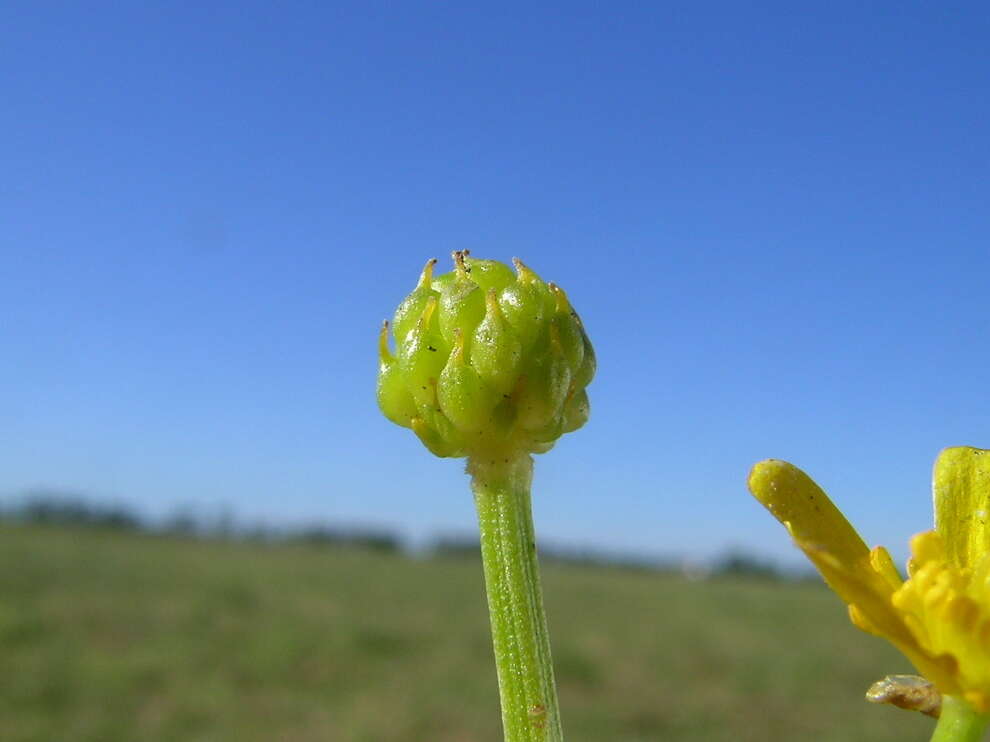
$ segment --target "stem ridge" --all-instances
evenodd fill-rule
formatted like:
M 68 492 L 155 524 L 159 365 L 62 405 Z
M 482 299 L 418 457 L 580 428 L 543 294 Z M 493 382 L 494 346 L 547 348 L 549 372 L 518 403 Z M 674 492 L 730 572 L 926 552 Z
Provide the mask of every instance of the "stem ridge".
M 493 643 L 502 707 L 503 728 L 506 742 L 560 742 L 562 737 L 548 633 L 539 574 L 531 507 L 532 460 L 526 453 L 507 458 L 480 460 L 473 458 L 468 462 L 479 520 L 482 556 L 491 621 Z

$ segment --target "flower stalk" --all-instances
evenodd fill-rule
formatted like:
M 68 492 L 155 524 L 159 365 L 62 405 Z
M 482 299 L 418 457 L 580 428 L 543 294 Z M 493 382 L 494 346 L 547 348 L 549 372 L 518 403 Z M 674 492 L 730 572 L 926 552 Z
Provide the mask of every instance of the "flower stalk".
M 964 701 L 952 696 L 944 696 L 942 702 L 942 708 L 938 723 L 930 742 L 980 742 L 990 721 L 990 716 L 979 713 Z
M 520 261 L 514 258 L 515 273 L 501 262 L 472 259 L 466 251 L 456 251 L 453 272 L 434 277 L 435 260 L 427 261 L 416 287 L 397 308 L 392 324 L 384 323 L 379 336 L 378 404 L 388 420 L 412 430 L 430 452 L 440 457 L 467 457 L 475 498 L 506 742 L 558 742 L 562 736 L 546 620 L 542 600 L 530 500 L 533 463 L 530 454 L 548 452 L 562 435 L 578 430 L 588 419 L 590 407 L 586 388 L 596 372 L 596 356 L 580 319 L 562 288 L 546 282 Z M 395 344 L 395 353 L 390 350 L 389 329 Z
M 533 463 L 530 456 L 523 454 L 510 458 L 469 459 L 468 470 L 471 475 L 479 523 L 481 548 L 502 711 L 505 742 L 554 742 L 562 740 L 562 735 L 546 619 L 543 605 L 530 500 Z

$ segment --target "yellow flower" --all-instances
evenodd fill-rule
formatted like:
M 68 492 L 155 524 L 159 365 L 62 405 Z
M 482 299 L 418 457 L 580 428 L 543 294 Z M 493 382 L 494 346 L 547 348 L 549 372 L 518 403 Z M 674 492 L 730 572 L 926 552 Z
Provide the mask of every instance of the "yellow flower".
M 964 447 L 944 449 L 935 463 L 933 478 L 935 529 L 912 537 L 907 581 L 902 580 L 887 550 L 880 546 L 870 549 L 826 495 L 805 473 L 785 461 L 767 460 L 756 464 L 747 483 L 754 496 L 783 524 L 832 589 L 847 603 L 851 620 L 858 628 L 885 638 L 895 645 L 943 695 L 962 698 L 979 714 L 990 713 L 990 451 Z

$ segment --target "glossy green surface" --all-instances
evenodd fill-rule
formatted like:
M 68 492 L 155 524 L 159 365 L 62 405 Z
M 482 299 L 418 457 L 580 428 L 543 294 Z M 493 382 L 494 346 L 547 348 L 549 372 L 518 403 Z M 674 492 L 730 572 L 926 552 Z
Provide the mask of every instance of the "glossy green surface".
M 389 349 L 388 327 L 383 327 L 379 340 L 378 404 L 388 419 L 414 431 L 428 448 L 438 456 L 469 456 L 481 453 L 540 453 L 550 449 L 561 434 L 580 428 L 588 418 L 590 407 L 585 389 L 595 374 L 595 354 L 579 319 L 561 288 L 545 282 L 519 261 L 515 261 L 516 273 L 499 262 L 473 259 L 465 252 L 456 252 L 454 271 L 434 278 L 435 259 L 428 261 L 414 291 L 400 303 L 391 326 L 395 352 Z

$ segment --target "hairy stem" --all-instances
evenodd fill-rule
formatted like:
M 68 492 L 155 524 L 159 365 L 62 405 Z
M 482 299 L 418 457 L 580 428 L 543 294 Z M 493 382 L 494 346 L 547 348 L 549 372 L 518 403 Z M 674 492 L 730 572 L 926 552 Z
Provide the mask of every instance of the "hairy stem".
M 479 521 L 481 546 L 502 710 L 503 729 L 506 742 L 559 742 L 562 737 L 547 627 L 538 570 L 530 497 L 532 458 L 524 454 L 506 457 L 471 458 L 468 463 Z
M 980 742 L 987 727 L 990 722 L 990 716 L 976 712 L 964 700 L 951 696 L 943 696 L 940 718 L 930 742 Z

